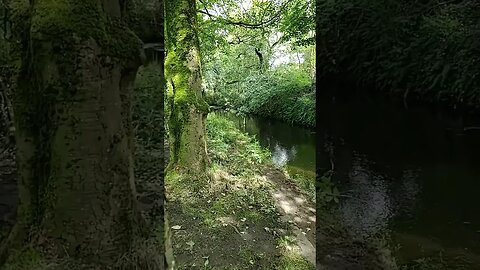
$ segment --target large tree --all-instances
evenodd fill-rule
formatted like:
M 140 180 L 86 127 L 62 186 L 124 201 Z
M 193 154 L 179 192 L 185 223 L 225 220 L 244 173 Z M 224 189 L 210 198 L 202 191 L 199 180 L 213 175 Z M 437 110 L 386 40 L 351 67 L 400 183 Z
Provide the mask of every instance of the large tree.
M 205 135 L 205 121 L 209 110 L 203 96 L 200 62 L 200 46 L 197 32 L 196 11 L 196 5 L 195 0 L 180 0 L 176 1 L 165 1 L 166 45 L 167 56 L 165 63 L 165 72 L 167 87 L 167 101 L 166 116 L 169 133 L 169 164 L 166 170 L 167 175 L 174 173 L 179 173 L 195 181 L 200 181 L 206 179 L 206 171 L 208 162 Z M 174 269 L 175 264 L 169 227 L 166 212 L 165 217 L 165 229 L 166 261 L 168 269 Z
M 202 86 L 202 79 L 200 65 L 200 55 L 196 16 L 196 5 L 195 0 L 166 1 L 166 36 L 167 54 L 165 66 L 167 84 L 168 116 L 168 124 L 170 139 L 170 158 L 168 171 L 173 170 L 199 176 L 205 175 L 208 162 L 206 149 L 205 132 L 205 122 L 208 111 L 208 106 L 204 100 Z
M 101 266 L 114 265 L 122 255 L 130 252 L 135 239 L 145 232 L 140 212 L 137 208 L 135 185 L 133 176 L 132 137 L 130 110 L 130 88 L 142 58 L 141 41 L 126 25 L 128 0 L 12 0 L 13 21 L 17 28 L 17 39 L 21 45 L 22 57 L 14 103 L 19 183 L 19 204 L 17 222 L 8 239 L 0 249 L 1 259 L 5 259 L 9 248 L 19 248 L 29 243 L 45 254 L 54 254 L 58 257 L 70 257 Z

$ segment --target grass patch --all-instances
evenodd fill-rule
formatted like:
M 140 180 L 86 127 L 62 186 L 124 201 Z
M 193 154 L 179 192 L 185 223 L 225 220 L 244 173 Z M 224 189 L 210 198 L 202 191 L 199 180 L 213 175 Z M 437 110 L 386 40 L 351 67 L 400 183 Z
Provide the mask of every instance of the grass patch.
M 283 270 L 314 270 L 315 266 L 303 258 L 295 248 L 294 241 L 290 236 L 285 236 L 280 238 L 278 242 L 280 247 L 282 251 L 282 256 L 280 262 L 277 264 L 276 269 Z
M 316 185 L 315 187 L 316 176 L 315 172 L 310 171 L 301 169 L 301 168 L 296 167 L 287 165 L 285 169 L 285 170 L 289 176 L 290 179 L 295 183 L 304 191 L 305 191 L 311 201 L 315 203 L 316 199 Z

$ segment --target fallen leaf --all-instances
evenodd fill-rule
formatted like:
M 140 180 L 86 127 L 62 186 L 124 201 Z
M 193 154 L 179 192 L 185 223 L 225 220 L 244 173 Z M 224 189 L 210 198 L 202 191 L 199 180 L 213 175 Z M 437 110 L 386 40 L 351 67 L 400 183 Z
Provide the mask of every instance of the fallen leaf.
M 192 247 L 196 244 L 192 241 L 190 241 L 186 243 L 189 247 L 190 250 L 194 248 Z

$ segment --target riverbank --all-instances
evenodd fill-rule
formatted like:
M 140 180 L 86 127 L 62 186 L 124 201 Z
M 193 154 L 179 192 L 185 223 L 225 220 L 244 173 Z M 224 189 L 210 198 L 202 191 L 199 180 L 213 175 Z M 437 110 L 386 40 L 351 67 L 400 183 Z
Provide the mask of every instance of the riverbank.
M 315 201 L 316 140 L 315 132 L 311 129 L 277 120 L 249 115 L 240 115 L 223 111 L 216 111 L 215 114 L 222 116 L 233 122 L 239 130 L 255 137 L 258 141 L 261 147 L 267 149 L 271 154 L 271 162 L 277 167 L 282 167 L 291 179 L 303 190 L 307 192 L 312 201 Z
M 191 177 L 177 175 L 169 176 L 166 180 L 167 207 L 172 231 L 174 252 L 179 269 L 284 269 L 313 270 L 315 261 L 315 205 L 308 199 L 307 195 L 294 185 L 281 169 L 274 168 L 270 162 L 269 153 L 250 137 L 236 129 L 233 123 L 211 113 L 207 121 L 207 137 L 208 153 L 212 163 L 210 171 L 211 179 L 207 182 L 194 182 Z
M 236 91 L 219 90 L 216 92 L 207 92 L 206 101 L 215 108 L 245 115 L 254 115 L 260 117 L 279 120 L 291 124 L 311 128 L 315 128 L 316 124 L 316 85 L 312 81 L 299 71 L 276 71 L 248 82 L 242 83 Z

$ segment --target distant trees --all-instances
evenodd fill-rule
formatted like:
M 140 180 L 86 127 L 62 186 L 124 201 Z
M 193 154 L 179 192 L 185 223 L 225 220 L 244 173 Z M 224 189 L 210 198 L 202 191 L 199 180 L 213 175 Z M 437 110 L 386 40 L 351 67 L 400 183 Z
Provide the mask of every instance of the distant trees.
M 198 15 L 200 27 L 201 50 L 206 53 L 202 60 L 202 68 L 205 80 L 207 102 L 220 107 L 229 108 L 245 113 L 261 115 L 311 127 L 315 125 L 315 90 L 312 86 L 315 80 L 315 35 L 314 2 L 297 0 L 273 1 L 252 1 L 250 5 L 237 1 L 229 1 L 201 0 L 198 9 Z

